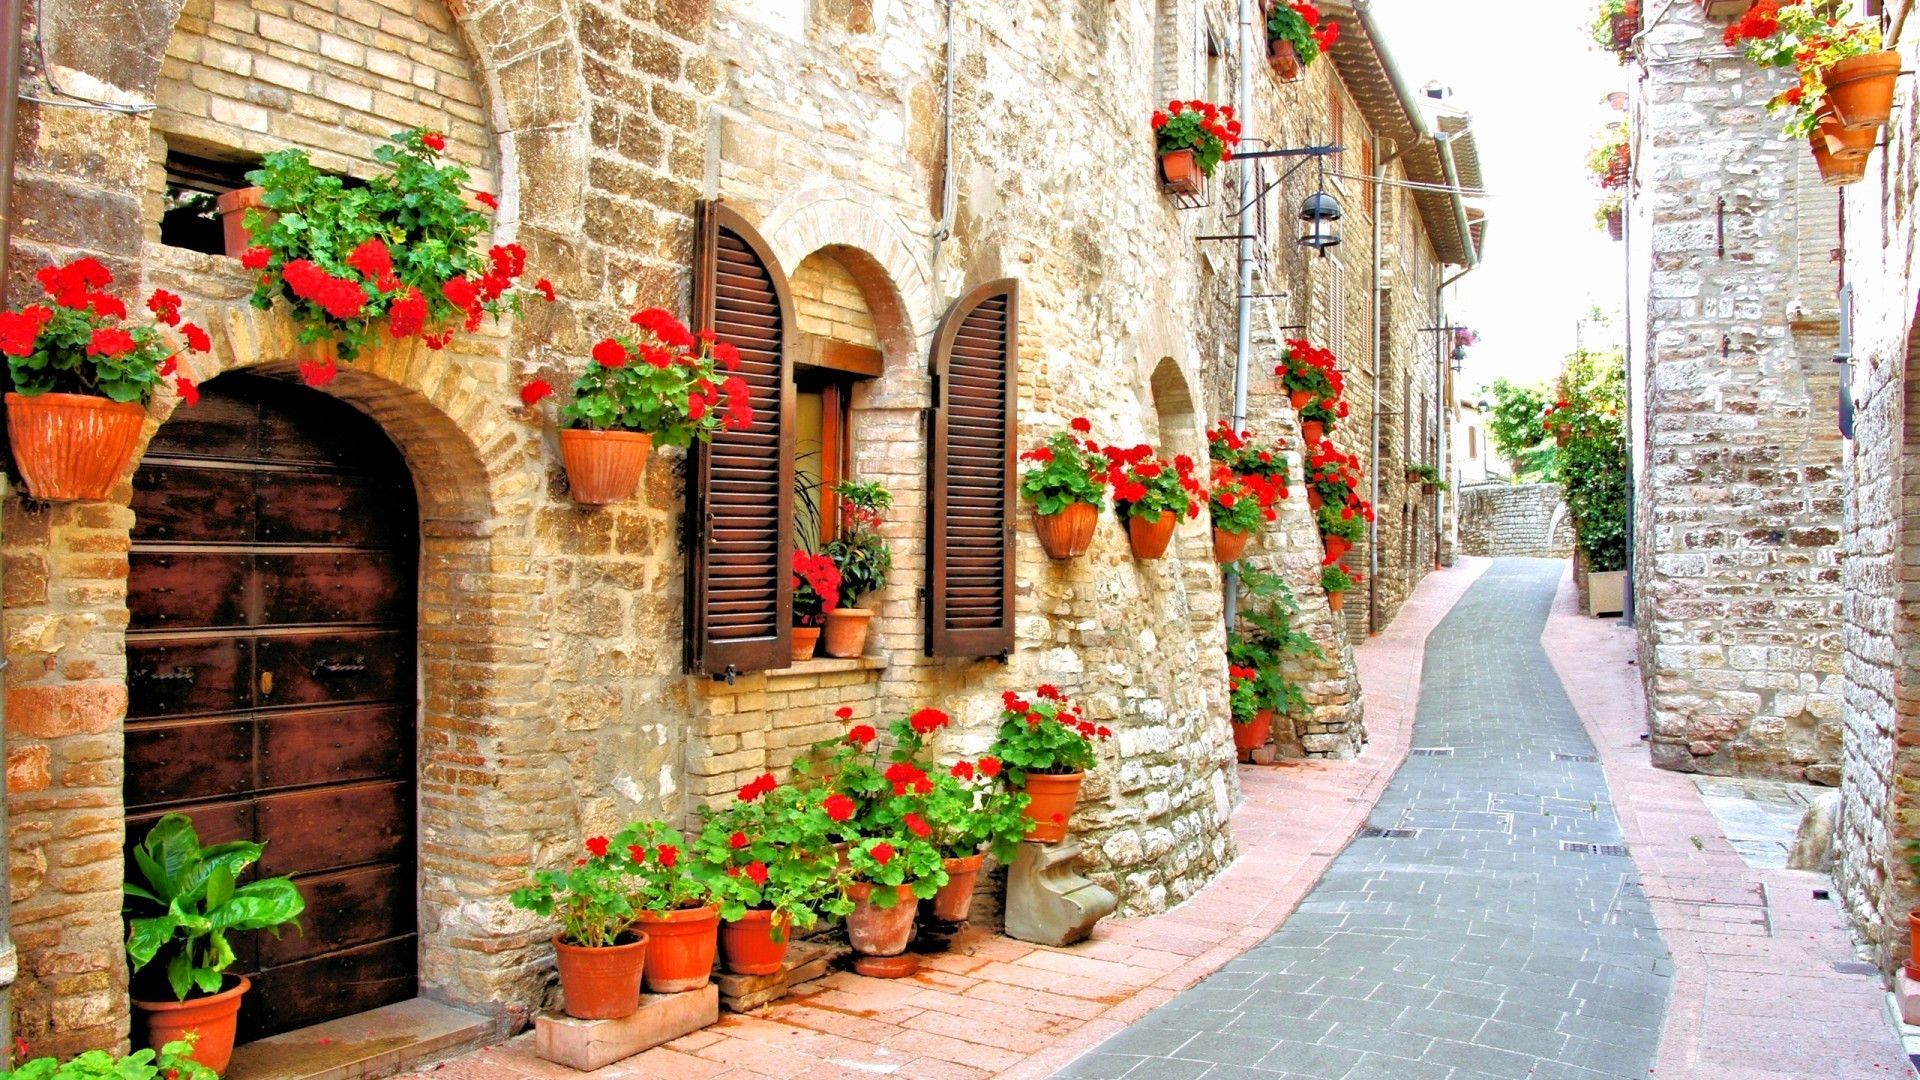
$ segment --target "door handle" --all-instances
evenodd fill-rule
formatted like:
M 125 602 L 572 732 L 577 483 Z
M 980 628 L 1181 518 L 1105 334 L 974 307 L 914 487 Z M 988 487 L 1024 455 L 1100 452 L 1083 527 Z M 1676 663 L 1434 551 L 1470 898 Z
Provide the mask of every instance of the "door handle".
M 270 695 L 272 691 L 274 681 L 272 670 L 264 670 L 260 673 L 259 680 L 259 693 L 263 698 Z

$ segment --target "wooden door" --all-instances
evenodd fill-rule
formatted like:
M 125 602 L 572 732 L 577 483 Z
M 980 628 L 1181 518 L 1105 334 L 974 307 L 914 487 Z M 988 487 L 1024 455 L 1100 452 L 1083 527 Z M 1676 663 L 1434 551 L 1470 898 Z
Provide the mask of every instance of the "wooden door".
M 204 843 L 248 837 L 266 843 L 259 873 L 293 875 L 308 901 L 300 931 L 236 936 L 237 972 L 254 980 L 242 1013 L 241 1039 L 257 1038 L 414 996 L 416 987 L 415 692 L 415 583 L 417 515 L 411 479 L 400 454 L 372 420 L 336 399 L 294 384 L 234 373 L 208 382 L 198 407 L 180 409 L 157 433 L 134 479 L 136 521 L 130 558 L 125 797 L 130 845 L 168 810 L 191 815 Z

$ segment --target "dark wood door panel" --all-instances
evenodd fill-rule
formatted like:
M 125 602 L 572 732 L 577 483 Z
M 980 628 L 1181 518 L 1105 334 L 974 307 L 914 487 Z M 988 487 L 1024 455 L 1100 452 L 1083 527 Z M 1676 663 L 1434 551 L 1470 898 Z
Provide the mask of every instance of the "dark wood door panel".
M 260 721 L 260 759 L 259 788 L 266 790 L 380 778 L 409 779 L 413 776 L 413 748 L 410 735 L 411 706 L 378 706 L 359 709 L 322 709 L 263 714 Z
M 175 457 L 246 460 L 259 456 L 259 406 L 251 397 L 210 392 L 194 408 L 179 410 L 155 434 L 146 453 L 147 458 Z
M 256 559 L 261 601 L 258 625 L 269 626 L 346 623 L 394 623 L 409 619 L 412 613 L 403 607 L 413 592 L 401 578 L 395 554 L 386 552 L 329 552 L 289 554 L 260 554 Z
M 416 996 L 417 939 L 411 935 L 270 969 L 253 974 L 254 990 L 243 997 L 240 1036 L 244 1040 L 361 1012 Z
M 244 551 L 201 553 L 134 551 L 129 558 L 128 606 L 132 625 L 147 629 L 194 629 L 241 626 L 248 621 L 247 600 L 248 579 L 253 570 L 253 557 Z
M 255 474 L 257 542 L 263 544 L 330 544 L 360 546 L 393 546 L 413 528 L 411 506 L 407 506 L 404 516 L 396 511 L 403 503 L 393 480 L 359 475 L 298 472 L 263 472 Z
M 258 839 L 268 844 L 260 864 L 260 873 L 268 875 L 305 874 L 375 862 L 410 860 L 413 819 L 410 781 L 392 781 L 336 786 L 257 798 L 256 806 Z
M 201 637 L 152 640 L 130 635 L 127 646 L 129 719 L 236 712 L 251 707 L 252 667 L 249 641 L 232 637 Z
M 282 636 L 264 636 L 255 640 L 256 661 L 263 676 L 260 683 L 271 688 L 259 698 L 261 706 L 319 705 L 395 699 L 413 700 L 414 694 L 400 683 L 402 671 L 410 671 L 408 635 L 398 631 L 359 631 L 339 633 L 320 631 Z
M 416 927 L 413 873 L 410 865 L 383 865 L 299 878 L 299 886 L 307 903 L 299 932 L 284 932 L 279 939 L 263 935 L 259 943 L 259 964 L 267 969 L 303 960 L 332 951 L 354 947 L 412 934 Z
M 163 464 L 144 464 L 134 476 L 132 508 L 137 516 L 132 536 L 135 543 L 162 542 L 247 543 L 256 531 L 253 474 L 243 470 L 198 468 Z
M 251 717 L 156 723 L 130 723 L 126 730 L 126 802 L 132 807 L 242 795 L 255 788 L 254 725 Z

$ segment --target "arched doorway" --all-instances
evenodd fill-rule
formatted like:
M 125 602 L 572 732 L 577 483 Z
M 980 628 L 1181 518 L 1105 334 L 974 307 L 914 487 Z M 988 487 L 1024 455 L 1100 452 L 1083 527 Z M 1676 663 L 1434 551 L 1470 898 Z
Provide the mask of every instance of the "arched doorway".
M 210 380 L 197 407 L 179 409 L 154 437 L 134 479 L 135 524 L 129 558 L 125 799 L 130 844 L 163 812 L 191 815 L 205 843 L 244 838 L 266 842 L 260 873 L 294 875 L 308 901 L 300 933 L 242 935 L 233 971 L 254 980 L 241 1018 L 244 1041 L 413 997 L 417 986 L 415 794 L 417 509 L 411 476 L 399 452 L 374 421 L 339 400 L 293 383 L 241 373 Z

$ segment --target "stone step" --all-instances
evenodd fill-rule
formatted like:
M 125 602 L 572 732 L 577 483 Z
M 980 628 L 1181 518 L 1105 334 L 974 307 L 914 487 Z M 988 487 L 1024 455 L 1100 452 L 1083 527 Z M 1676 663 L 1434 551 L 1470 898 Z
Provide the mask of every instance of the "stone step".
M 237 1046 L 223 1080 L 376 1080 L 439 1058 L 449 1057 L 500 1038 L 501 1031 L 497 1021 L 420 997 Z

